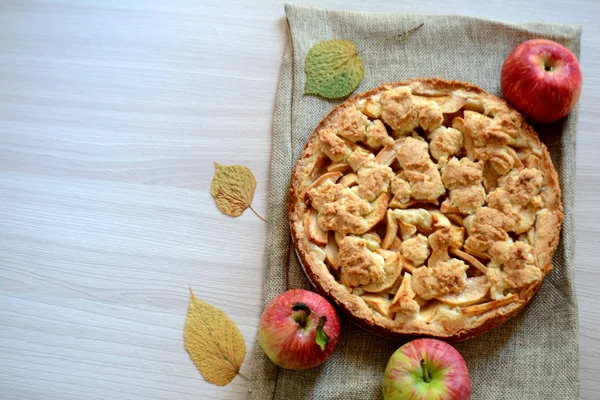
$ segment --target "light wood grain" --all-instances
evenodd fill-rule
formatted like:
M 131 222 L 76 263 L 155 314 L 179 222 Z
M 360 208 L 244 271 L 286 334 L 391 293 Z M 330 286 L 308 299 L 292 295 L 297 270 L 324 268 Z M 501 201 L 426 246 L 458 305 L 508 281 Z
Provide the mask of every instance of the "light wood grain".
M 0 343 L 0 399 L 243 399 L 247 383 L 238 377 L 224 389 L 205 383 L 193 366 L 181 344 L 189 286 L 203 299 L 225 310 L 239 326 L 251 350 L 261 309 L 266 225 L 249 211 L 236 220 L 219 214 L 209 194 L 214 162 L 247 164 L 258 180 L 254 208 L 266 216 L 272 111 L 285 35 L 283 1 L 178 1 L 100 2 L 15 0 L 0 2 Z M 461 2 L 461 6 L 437 0 L 415 2 L 340 0 L 325 0 L 319 6 L 373 11 L 427 13 L 457 13 L 512 21 L 535 20 L 583 24 L 582 60 L 585 84 L 581 101 L 578 143 L 576 280 L 580 309 L 582 399 L 600 399 L 600 316 L 598 252 L 600 216 L 598 202 L 600 188 L 597 125 L 600 114 L 600 80 L 595 74 L 600 66 L 600 33 L 596 20 L 600 10 L 598 2 L 561 0 Z

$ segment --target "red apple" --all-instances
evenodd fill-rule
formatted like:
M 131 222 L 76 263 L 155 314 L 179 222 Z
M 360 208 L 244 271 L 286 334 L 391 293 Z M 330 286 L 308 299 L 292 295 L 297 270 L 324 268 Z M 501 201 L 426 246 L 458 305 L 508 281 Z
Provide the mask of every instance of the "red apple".
M 384 400 L 469 400 L 471 393 L 471 385 L 468 371 L 465 361 L 457 350 L 450 345 L 442 341 L 434 339 L 418 339 L 407 343 L 394 352 L 389 361 L 383 379 L 383 394 Z
M 572 109 L 578 101 L 581 92 L 582 82 L 582 75 L 578 61 L 574 54 L 562 45 L 553 41 L 544 39 L 535 39 L 526 41 L 514 49 L 504 62 L 501 73 L 501 86 L 504 98 L 518 110 L 533 121 L 540 123 L 550 123 L 565 117 Z
M 259 339 L 262 347 L 267 356 L 277 365 L 285 369 L 300 370 L 312 368 L 325 362 L 333 352 L 339 339 L 340 329 L 339 320 L 335 310 L 327 300 L 318 294 L 304 290 L 297 289 L 288 291 L 277 296 L 266 308 L 261 316 L 259 330 Z

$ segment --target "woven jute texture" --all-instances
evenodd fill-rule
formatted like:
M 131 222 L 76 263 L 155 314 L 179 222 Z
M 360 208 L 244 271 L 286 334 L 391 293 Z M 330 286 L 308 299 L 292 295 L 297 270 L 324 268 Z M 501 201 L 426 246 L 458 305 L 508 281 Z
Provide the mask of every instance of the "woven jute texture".
M 378 14 L 328 10 L 287 4 L 288 42 L 284 53 L 274 116 L 272 155 L 264 300 L 266 305 L 277 295 L 291 288 L 312 289 L 296 257 L 290 237 L 287 207 L 290 176 L 296 161 L 308 137 L 321 119 L 339 102 L 302 94 L 305 82 L 304 61 L 308 50 L 316 43 L 331 39 L 348 39 L 355 42 L 365 66 L 365 76 L 356 92 L 363 92 L 384 83 L 418 77 L 436 77 L 473 83 L 494 94 L 501 95 L 499 77 L 503 61 L 513 48 L 525 40 L 542 37 L 558 41 L 579 56 L 581 31 L 579 26 L 540 23 L 506 23 L 462 16 L 436 15 Z M 472 380 L 472 399 L 579 399 L 579 373 L 577 307 L 573 282 L 574 238 L 574 192 L 576 152 L 575 148 L 577 109 L 564 120 L 547 127 L 534 127 L 550 151 L 562 185 L 565 216 L 560 243 L 553 260 L 554 268 L 531 303 L 517 316 L 499 328 L 455 345 L 467 361 Z M 382 375 L 390 355 L 402 344 L 375 336 L 343 320 L 341 338 L 334 354 L 325 364 L 312 370 L 295 372 L 278 368 L 267 359 L 257 341 L 254 348 L 248 398 L 253 400 L 284 399 L 380 399 Z M 425 25 L 413 34 L 381 42 L 421 24 Z

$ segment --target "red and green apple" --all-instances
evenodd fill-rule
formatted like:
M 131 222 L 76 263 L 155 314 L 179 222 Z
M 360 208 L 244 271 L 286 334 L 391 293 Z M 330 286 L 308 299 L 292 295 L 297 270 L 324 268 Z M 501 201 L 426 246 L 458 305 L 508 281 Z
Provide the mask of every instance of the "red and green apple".
M 440 340 L 423 338 L 414 340 L 405 344 L 393 353 L 386 368 L 383 380 L 383 400 L 470 400 L 471 388 L 470 377 L 464 359 L 454 347 Z
M 334 308 L 324 297 L 310 291 L 295 289 L 280 294 L 267 306 L 261 317 L 259 327 L 259 340 L 266 355 L 277 365 L 285 369 L 302 370 L 315 367 L 325 362 L 333 352 L 339 339 L 340 325 L 338 317 Z
M 582 85 L 582 73 L 576 56 L 568 49 L 556 42 L 544 39 L 533 39 L 525 42 L 516 47 L 508 56 L 503 65 L 501 73 L 501 86 L 504 98 L 519 111 L 534 122 L 543 123 L 551 123 L 564 117 L 570 112 L 577 102 L 580 96 Z

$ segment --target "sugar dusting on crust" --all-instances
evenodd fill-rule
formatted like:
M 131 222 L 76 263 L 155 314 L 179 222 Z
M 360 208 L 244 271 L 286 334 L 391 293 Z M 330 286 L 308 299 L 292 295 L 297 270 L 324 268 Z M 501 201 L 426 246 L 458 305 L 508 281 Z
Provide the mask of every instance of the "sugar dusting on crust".
M 373 252 L 367 248 L 367 240 L 352 236 L 347 236 L 340 242 L 339 249 L 338 261 L 341 268 L 342 279 L 345 283 L 347 287 L 356 287 L 368 285 L 383 279 L 385 262 L 382 256 Z

